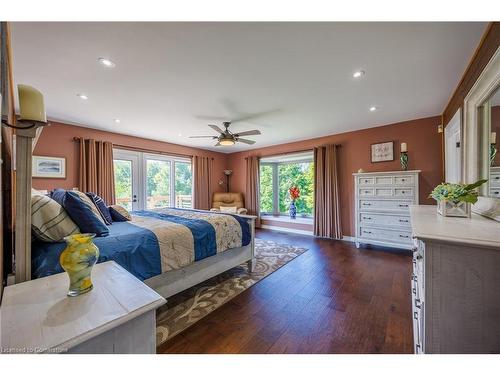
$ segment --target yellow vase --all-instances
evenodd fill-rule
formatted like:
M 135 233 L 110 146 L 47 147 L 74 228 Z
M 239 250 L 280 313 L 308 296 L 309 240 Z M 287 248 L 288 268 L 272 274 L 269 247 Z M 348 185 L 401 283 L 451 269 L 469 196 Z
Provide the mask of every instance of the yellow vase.
M 94 234 L 75 234 L 64 238 L 67 244 L 67 246 L 60 256 L 60 263 L 63 269 L 68 273 L 70 281 L 68 296 L 76 296 L 90 291 L 93 287 L 91 279 L 91 274 L 92 268 L 99 258 L 99 249 L 93 242 Z

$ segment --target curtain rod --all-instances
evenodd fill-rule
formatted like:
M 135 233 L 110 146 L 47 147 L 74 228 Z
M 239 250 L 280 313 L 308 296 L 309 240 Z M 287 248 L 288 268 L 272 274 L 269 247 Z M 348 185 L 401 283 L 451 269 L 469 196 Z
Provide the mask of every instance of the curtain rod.
M 130 146 L 126 145 L 116 144 L 113 143 L 113 147 L 116 148 L 128 150 L 133 151 L 143 152 L 147 153 L 163 155 L 170 156 L 175 156 L 187 158 L 193 158 L 193 155 L 177 153 L 160 151 L 147 149 L 138 147 Z M 73 137 L 73 140 L 79 142 L 81 138 L 77 137 Z M 212 160 L 214 159 L 213 157 Z
M 298 153 L 309 151 L 313 152 L 315 147 L 322 147 L 327 145 L 321 145 L 319 146 L 315 146 L 311 148 L 308 148 L 291 151 L 283 153 L 271 154 L 263 156 L 259 156 L 259 159 L 264 158 L 270 157 L 283 156 Z M 343 146 L 340 144 L 334 144 L 335 147 L 340 148 Z M 248 157 L 243 158 L 246 159 L 248 159 Z M 257 155 L 252 155 L 255 156 Z

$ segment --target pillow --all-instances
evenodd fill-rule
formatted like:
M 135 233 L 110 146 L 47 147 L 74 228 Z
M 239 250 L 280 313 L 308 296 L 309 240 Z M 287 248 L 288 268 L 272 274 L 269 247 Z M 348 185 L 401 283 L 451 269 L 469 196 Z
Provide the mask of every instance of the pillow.
M 73 221 L 77 224 L 81 232 L 86 233 L 94 233 L 98 236 L 106 236 L 109 234 L 109 230 L 92 201 L 84 193 L 77 191 L 68 191 L 61 189 L 56 189 L 50 196 L 64 207 Z
M 112 224 L 112 218 L 108 208 L 102 198 L 96 194 L 91 192 L 87 192 L 86 195 L 89 197 L 96 207 L 105 223 L 105 224 L 110 225 Z
M 220 206 L 220 212 L 227 213 L 232 213 L 236 214 L 237 212 L 237 206 L 231 207 Z
M 130 214 L 124 207 L 117 205 L 112 205 L 108 207 L 113 221 L 118 222 L 129 221 L 132 219 Z
M 60 204 L 48 196 L 33 189 L 31 195 L 31 215 L 32 229 L 35 236 L 38 239 L 45 242 L 59 242 L 63 241 L 64 237 L 68 236 L 72 234 L 81 233 L 78 227 L 74 222 L 68 215 L 68 214 Z

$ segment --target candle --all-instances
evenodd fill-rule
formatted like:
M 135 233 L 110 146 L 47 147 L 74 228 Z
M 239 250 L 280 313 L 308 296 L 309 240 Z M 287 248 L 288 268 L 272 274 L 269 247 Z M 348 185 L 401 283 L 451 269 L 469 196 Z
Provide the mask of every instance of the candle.
M 490 138 L 490 144 L 496 144 L 496 132 L 492 132 Z
M 403 143 L 405 142 L 401 143 L 401 152 L 407 152 L 407 143 Z
M 20 121 L 33 121 L 46 123 L 46 116 L 44 104 L 44 99 L 42 93 L 36 89 L 30 86 L 20 84 L 18 87 L 19 102 L 20 114 Z

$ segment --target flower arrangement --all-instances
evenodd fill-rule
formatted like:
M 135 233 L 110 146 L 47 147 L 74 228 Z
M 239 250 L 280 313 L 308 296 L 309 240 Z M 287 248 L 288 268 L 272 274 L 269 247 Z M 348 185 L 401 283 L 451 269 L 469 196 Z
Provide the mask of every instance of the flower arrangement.
M 294 201 L 300 197 L 300 189 L 296 186 L 294 186 L 289 189 L 290 198 Z
M 476 182 L 472 184 L 462 184 L 442 183 L 435 187 L 429 196 L 429 198 L 433 198 L 438 202 L 444 201 L 449 202 L 456 204 L 460 202 L 464 202 L 474 204 L 478 201 L 478 193 L 475 189 L 488 181 L 483 179 Z

